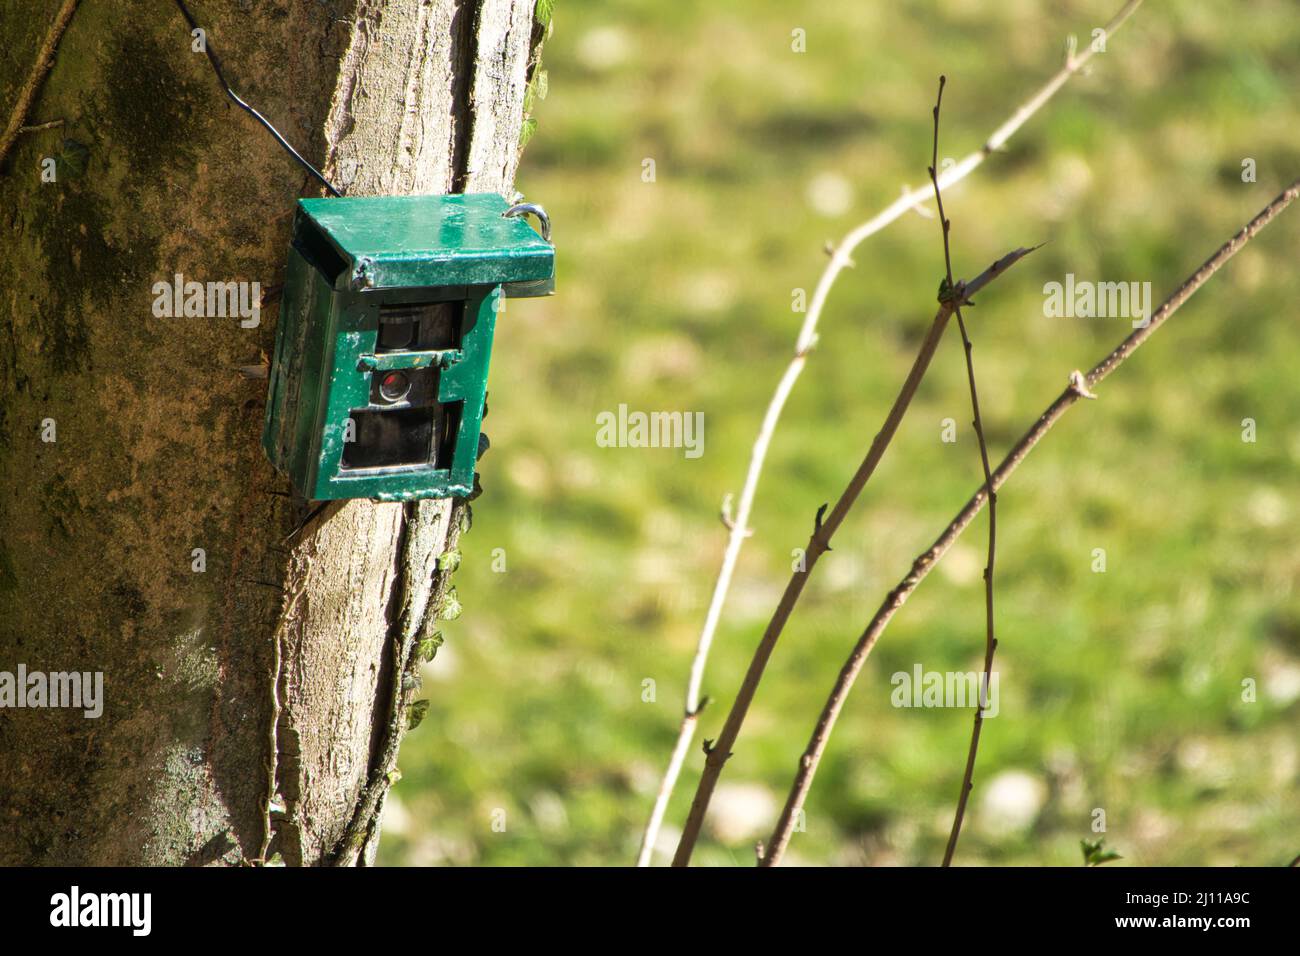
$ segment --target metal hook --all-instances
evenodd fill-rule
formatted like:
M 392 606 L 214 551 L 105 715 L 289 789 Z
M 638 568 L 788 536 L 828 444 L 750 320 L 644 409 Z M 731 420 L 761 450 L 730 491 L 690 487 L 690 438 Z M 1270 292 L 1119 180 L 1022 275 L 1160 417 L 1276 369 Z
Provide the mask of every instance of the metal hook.
M 536 216 L 540 224 L 542 237 L 545 241 L 550 242 L 551 236 L 551 228 L 549 216 L 540 204 L 524 202 L 513 205 L 503 213 L 503 217 L 517 217 L 529 213 Z

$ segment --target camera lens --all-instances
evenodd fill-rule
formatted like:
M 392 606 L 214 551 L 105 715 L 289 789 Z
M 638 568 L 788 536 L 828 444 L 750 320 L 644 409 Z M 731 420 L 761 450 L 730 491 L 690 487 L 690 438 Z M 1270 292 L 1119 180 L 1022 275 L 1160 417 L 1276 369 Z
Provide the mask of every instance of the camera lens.
M 391 371 L 384 374 L 379 384 L 379 394 L 387 402 L 393 403 L 403 400 L 411 390 L 411 383 L 408 377 L 401 371 Z

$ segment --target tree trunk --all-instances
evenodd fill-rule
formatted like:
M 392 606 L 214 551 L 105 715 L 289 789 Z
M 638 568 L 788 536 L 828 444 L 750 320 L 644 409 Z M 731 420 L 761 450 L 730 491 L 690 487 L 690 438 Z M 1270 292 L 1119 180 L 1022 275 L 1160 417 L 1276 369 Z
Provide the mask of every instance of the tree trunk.
M 431 630 L 448 584 L 437 557 L 455 546 L 466 508 L 446 500 L 390 505 L 356 499 L 310 514 L 259 450 L 266 381 L 240 373 L 273 351 L 274 306 L 250 329 L 233 318 L 155 318 L 153 284 L 183 273 L 185 280 L 281 282 L 295 197 L 318 194 L 314 184 L 252 119 L 229 102 L 171 3 L 86 0 L 71 21 L 27 124 L 63 119 L 63 127 L 21 135 L 0 172 L 0 440 L 0 670 L 103 672 L 103 716 L 68 709 L 0 708 L 0 864 L 238 864 L 280 852 L 288 864 L 354 863 L 373 857 L 379 817 L 418 667 L 412 645 Z M 527 79 L 535 53 L 534 0 L 286 0 L 273 4 L 196 0 L 189 3 L 233 86 L 348 195 L 512 190 Z M 0 125 L 7 119 L 49 24 L 53 5 L 0 0 Z M 45 157 L 55 157 L 56 181 L 41 182 Z

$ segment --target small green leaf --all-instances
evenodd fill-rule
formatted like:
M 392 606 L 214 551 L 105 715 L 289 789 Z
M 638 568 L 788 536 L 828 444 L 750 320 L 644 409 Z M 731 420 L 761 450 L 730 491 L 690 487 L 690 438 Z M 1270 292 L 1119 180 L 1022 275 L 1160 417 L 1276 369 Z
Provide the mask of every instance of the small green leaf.
M 519 139 L 520 141 L 519 146 L 521 150 L 526 146 L 536 131 L 538 124 L 536 118 L 528 117 L 522 122 Z
M 463 609 L 457 597 L 456 588 L 449 588 L 441 608 L 439 617 L 444 620 L 456 620 L 461 614 Z
M 537 0 L 535 11 L 535 21 L 545 28 L 549 26 L 553 16 L 555 0 Z
M 459 568 L 461 561 L 461 552 L 457 549 L 452 549 L 441 554 L 437 559 L 437 569 L 440 571 L 447 571 L 454 572 Z
M 420 660 L 427 663 L 433 660 L 438 650 L 444 642 L 443 634 L 439 631 L 435 631 L 432 636 L 420 640 L 417 646 L 417 655 Z
M 407 715 L 407 728 L 408 732 L 416 729 L 425 718 L 429 710 L 430 702 L 428 699 L 415 700 L 411 705 Z
M 1102 838 L 1095 841 L 1081 840 L 1080 844 L 1085 866 L 1095 867 L 1111 861 L 1124 859 L 1118 852 L 1105 848 L 1105 840 Z

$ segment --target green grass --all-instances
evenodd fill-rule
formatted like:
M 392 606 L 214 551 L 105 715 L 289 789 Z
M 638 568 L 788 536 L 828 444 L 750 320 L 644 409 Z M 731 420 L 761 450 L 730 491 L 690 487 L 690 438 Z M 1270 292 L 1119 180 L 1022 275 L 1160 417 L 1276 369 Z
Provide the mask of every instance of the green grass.
M 934 84 L 948 73 L 940 157 L 969 152 L 1059 65 L 1067 32 L 1085 41 L 1119 1 L 791 5 L 770 0 L 705 4 L 560 4 L 545 52 L 550 88 L 519 174 L 520 189 L 550 210 L 560 257 L 556 297 L 512 303 L 498 324 L 483 484 L 456 584 L 465 609 L 424 678 L 430 716 L 406 741 L 381 856 L 392 864 L 629 864 L 680 719 L 686 672 L 725 541 L 717 505 L 742 484 L 756 427 L 798 331 L 790 290 L 812 288 L 826 260 L 822 247 L 926 177 Z M 1107 841 L 1130 864 L 1282 864 L 1299 852 L 1300 516 L 1295 254 L 1300 211 L 1273 224 L 1087 403 L 1074 408 L 999 495 L 998 625 L 1001 715 L 987 723 L 959 863 L 1077 865 L 1096 808 L 1106 811 Z M 986 429 L 998 458 L 1078 368 L 1088 368 L 1128 331 L 1124 320 L 1044 319 L 1042 285 L 1064 277 L 1150 281 L 1157 302 L 1300 171 L 1294 92 L 1300 85 L 1300 17 L 1288 2 L 1145 5 L 1081 75 L 987 164 L 948 193 L 956 272 L 969 276 L 1012 247 L 1052 240 L 984 294 L 970 314 Z M 825 558 L 773 658 L 723 782 L 732 826 L 707 830 L 697 862 L 747 865 L 788 787 L 799 755 L 844 656 L 882 597 L 980 482 L 959 339 L 952 330 L 880 470 Z M 702 737 L 714 737 L 819 504 L 838 496 L 892 400 L 932 311 L 943 259 L 937 223 L 910 215 L 864 245 L 832 296 L 815 351 L 777 432 L 707 678 Z M 936 863 L 942 855 L 969 736 L 970 712 L 890 706 L 894 671 L 977 669 L 983 646 L 980 518 L 885 632 L 842 716 L 788 859 L 815 864 Z M 618 408 L 704 411 L 706 453 L 596 447 L 596 414 Z M 984 809 L 995 778 L 1020 771 L 1042 804 L 1012 828 Z M 844 210 L 829 216 L 809 200 L 811 183 L 836 176 L 852 193 Z M 670 811 L 667 838 L 681 825 L 703 758 L 693 754 Z M 1244 157 L 1257 160 L 1258 184 L 1239 181 Z M 942 419 L 958 422 L 957 443 L 939 442 Z M 807 30 L 807 53 L 790 51 L 793 28 Z M 1241 442 L 1242 418 L 1256 420 L 1257 442 Z M 1107 572 L 1092 572 L 1094 548 L 1106 549 Z M 643 159 L 655 159 L 656 182 L 642 182 Z M 1256 680 L 1256 702 L 1242 701 L 1244 678 Z

